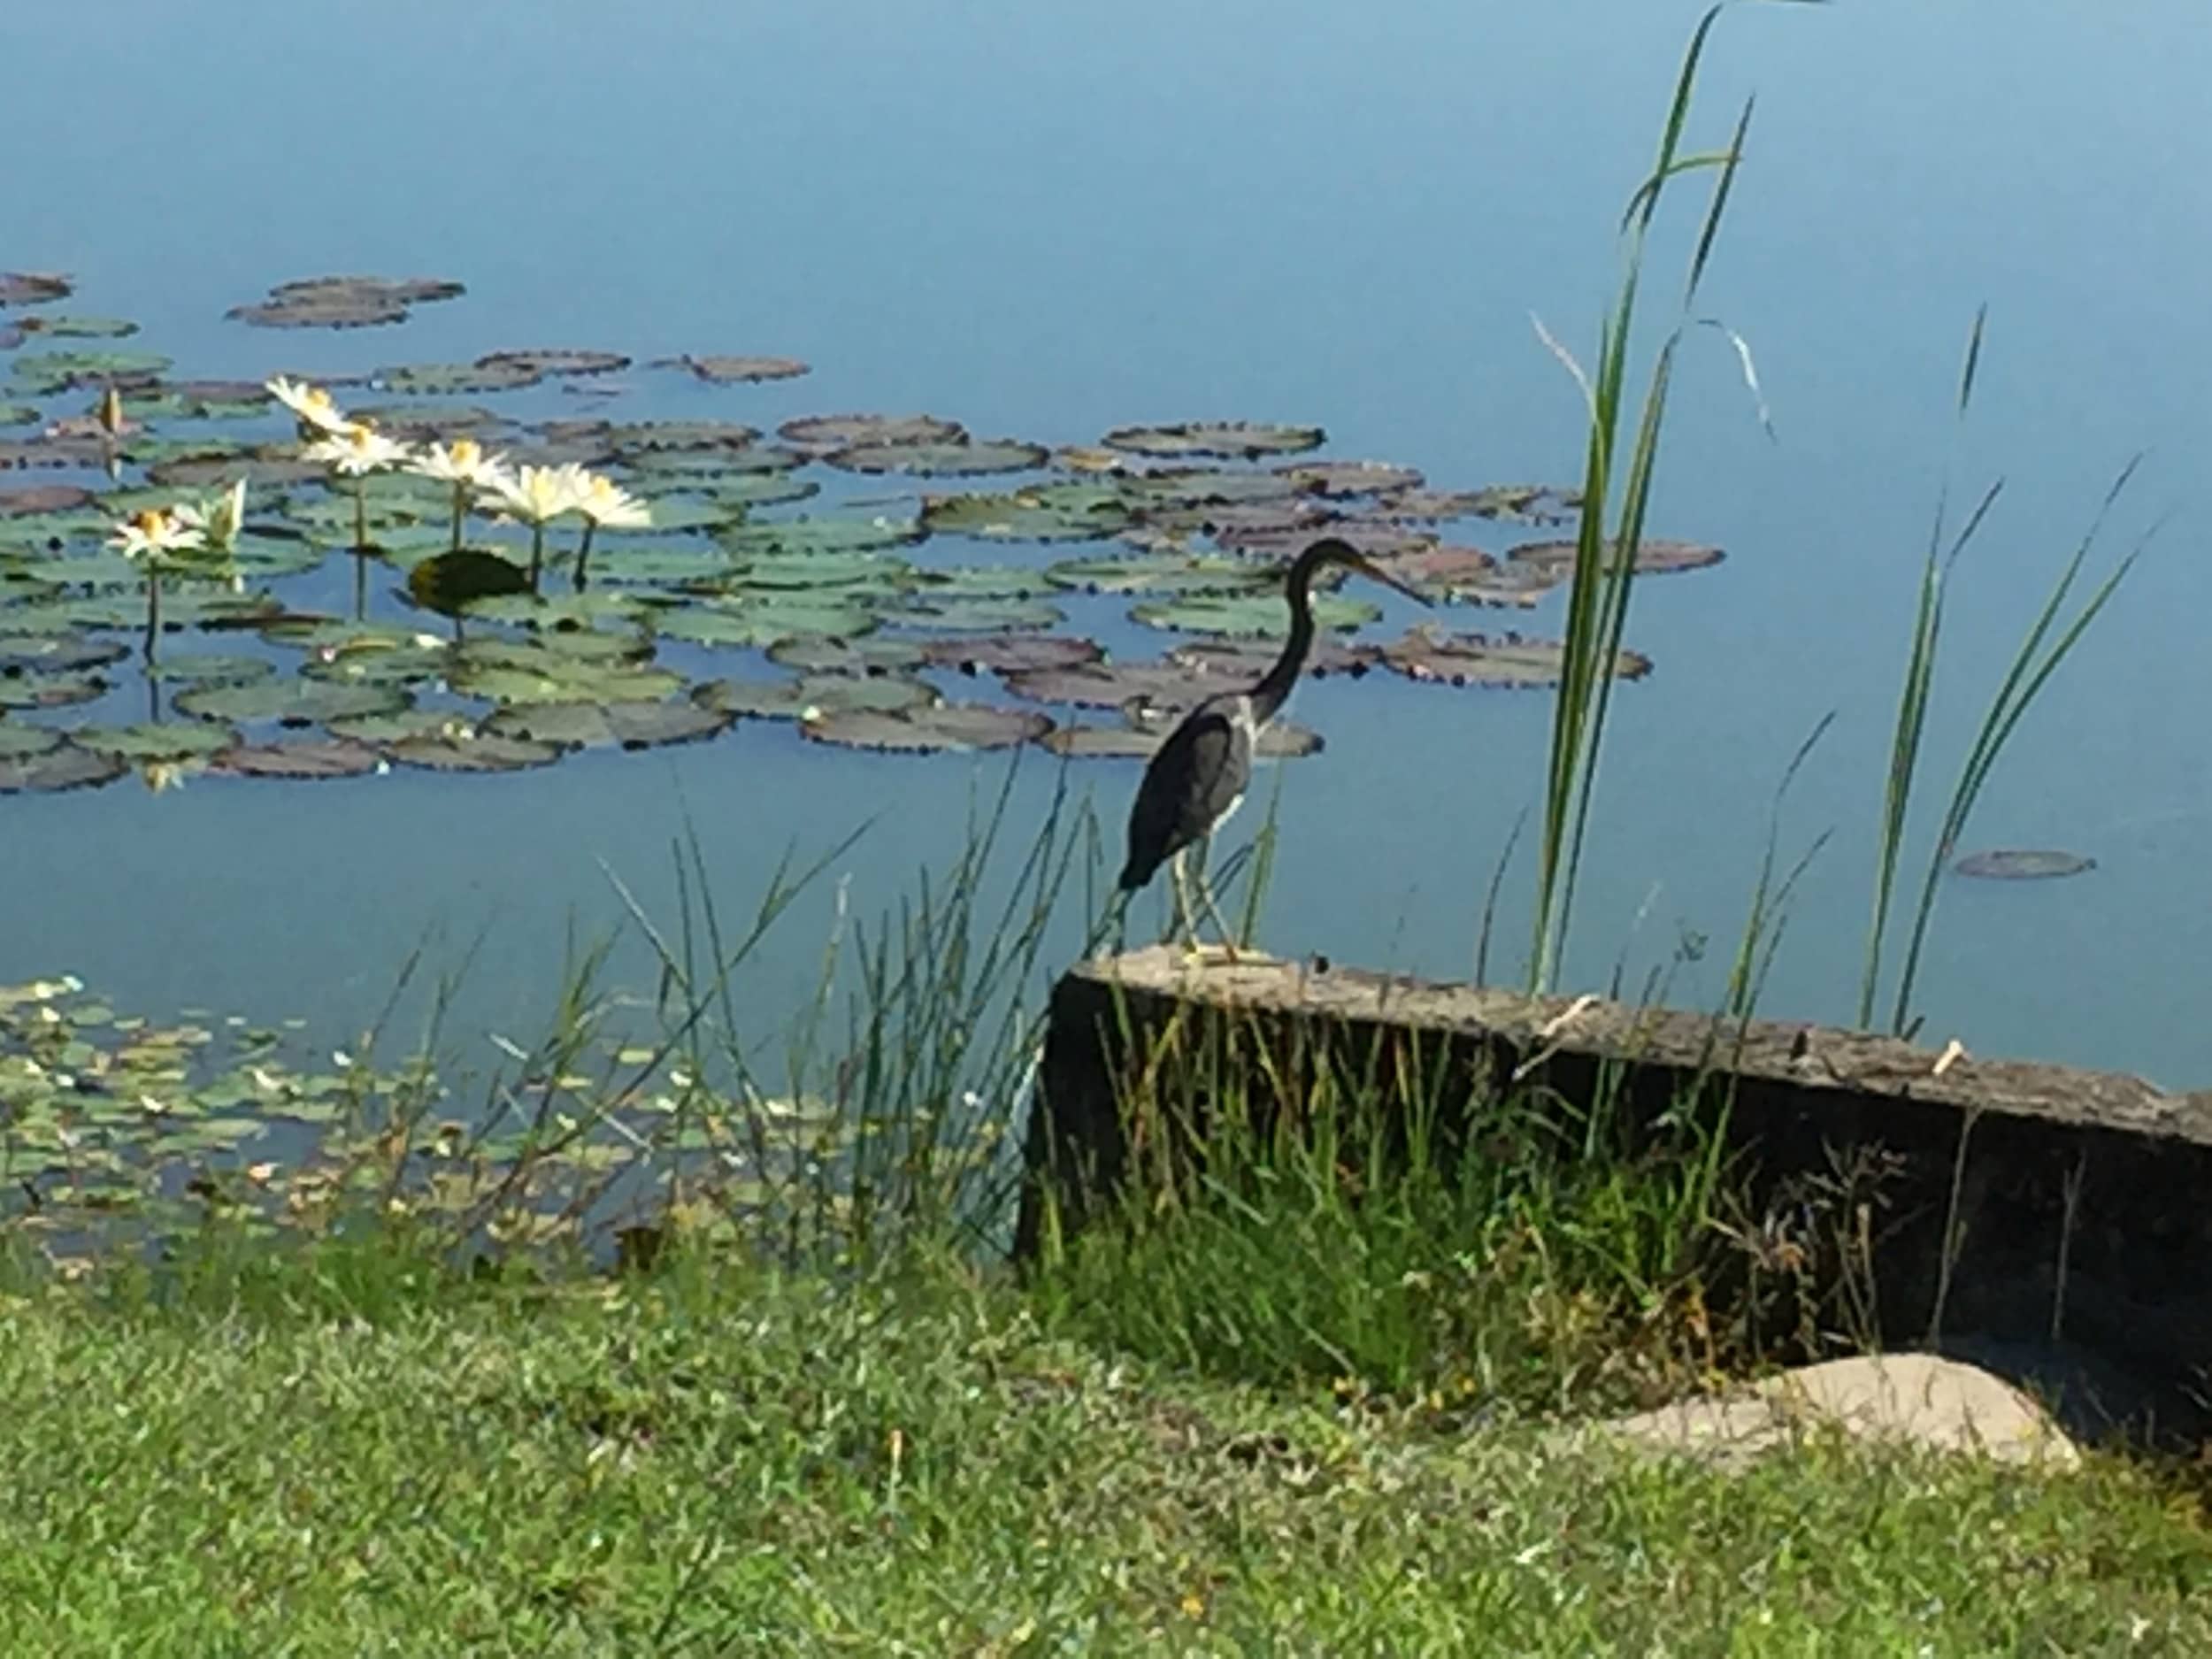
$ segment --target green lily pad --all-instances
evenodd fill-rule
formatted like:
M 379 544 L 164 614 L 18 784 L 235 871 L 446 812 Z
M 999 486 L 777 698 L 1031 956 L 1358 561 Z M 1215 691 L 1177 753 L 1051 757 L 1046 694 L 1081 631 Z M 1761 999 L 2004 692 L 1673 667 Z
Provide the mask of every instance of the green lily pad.
M 739 475 L 733 474 L 718 475 L 710 485 L 710 498 L 726 508 L 745 510 L 758 507 L 787 504 L 811 498 L 821 491 L 818 481 L 796 477 L 787 472 L 770 470 Z M 740 516 L 733 512 L 731 518 L 734 522 Z
M 823 674 L 769 680 L 715 680 L 693 687 L 692 696 L 702 707 L 733 717 L 798 719 L 814 714 L 841 711 L 895 712 L 923 708 L 938 702 L 938 693 L 925 682 L 902 675 L 858 676 L 845 674 Z
M 78 672 L 104 666 L 128 655 L 128 648 L 117 641 L 89 638 L 81 635 L 0 637 L 0 678 L 27 673 Z
M 655 532 L 667 534 L 710 530 L 741 522 L 745 515 L 744 504 L 715 496 L 703 496 L 687 493 L 654 495 L 645 501 L 652 523 L 634 532 L 622 532 L 610 527 L 598 533 L 603 536 Z
M 664 637 L 703 646 L 763 647 L 801 637 L 844 639 L 870 632 L 877 626 L 878 613 L 872 606 L 826 595 L 818 596 L 794 595 L 731 596 L 710 604 L 690 605 L 665 611 L 654 617 L 651 626 Z
M 14 676 L 0 675 L 0 710 L 23 710 L 69 706 L 96 700 L 111 688 L 110 682 L 92 672 L 27 674 Z
M 906 560 L 876 552 L 826 550 L 822 551 L 762 554 L 738 565 L 729 581 L 720 585 L 730 591 L 782 599 L 803 595 L 842 603 L 887 601 L 907 590 L 917 580 L 916 569 Z
M 1054 635 L 1002 634 L 929 639 L 922 646 L 931 665 L 972 674 L 981 672 L 1002 673 L 1033 670 L 1067 669 L 1100 661 L 1104 654 L 1094 641 Z
M 65 741 L 63 733 L 50 728 L 0 720 L 0 762 L 19 761 L 47 753 L 59 746 Z
M 375 298 L 405 305 L 440 302 L 459 297 L 466 292 L 464 283 L 455 280 L 417 276 L 393 278 L 372 275 L 345 274 L 291 280 L 272 287 L 268 296 L 272 301 L 288 303 L 346 298 Z
M 1415 629 L 1384 649 L 1384 660 L 1391 668 L 1409 678 L 1460 686 L 1489 686 L 1525 688 L 1555 686 L 1563 677 L 1564 645 L 1561 641 L 1525 638 L 1511 632 L 1494 637 L 1476 634 L 1456 634 L 1429 627 Z M 1650 658 L 1625 648 L 1618 653 L 1614 672 L 1622 679 L 1639 680 L 1650 672 Z
M 1049 718 L 1035 712 L 988 705 L 942 703 L 895 714 L 852 708 L 822 713 L 801 720 L 801 733 L 810 741 L 890 752 L 921 753 L 1006 748 L 1041 739 L 1053 728 Z
M 1312 503 L 1301 503 L 1293 480 L 1279 472 L 1211 467 L 1185 467 L 1122 475 L 1115 480 L 1115 488 L 1125 501 L 1149 520 L 1178 513 L 1212 518 L 1225 509 L 1275 508 L 1279 516 L 1322 511 Z
M 448 440 L 459 435 L 485 436 L 490 429 L 503 425 L 503 417 L 483 405 L 443 403 L 434 401 L 377 403 L 351 411 L 356 419 L 371 424 L 388 437 L 415 444 Z M 397 476 L 434 487 L 441 496 L 449 502 L 450 484 L 403 473 Z
M 1294 464 L 1276 469 L 1302 493 L 1336 498 L 1405 491 L 1419 488 L 1425 480 L 1419 470 L 1390 463 L 1353 460 L 1332 460 Z
M 760 435 L 756 428 L 738 423 L 708 419 L 672 419 L 622 423 L 607 427 L 603 438 L 616 454 L 626 458 L 664 451 L 738 451 L 750 448 Z
M 880 550 L 918 542 L 929 533 L 918 518 L 882 514 L 803 515 L 787 519 L 751 521 L 721 533 L 716 539 L 733 553 L 750 559 L 768 555 L 849 553 Z
M 1373 510 L 1378 515 L 1402 521 L 1438 522 L 1486 515 L 1493 499 L 1481 491 L 1469 490 L 1457 491 L 1416 488 L 1389 492 L 1375 503 Z
M 526 709 L 503 709 L 486 722 L 485 732 L 563 749 L 615 746 L 626 750 L 709 739 L 728 727 L 735 711 L 715 708 L 695 699 L 601 704 L 557 703 Z
M 412 738 L 449 739 L 477 731 L 480 722 L 472 717 L 450 709 L 409 708 L 392 712 L 331 718 L 324 723 L 332 735 L 354 739 L 367 744 L 379 746 Z
M 24 354 L 14 358 L 11 366 L 12 381 L 20 393 L 38 397 L 78 388 L 97 388 L 106 384 L 152 380 L 167 372 L 173 360 L 158 353 L 101 350 L 61 350 Z
M 569 633 L 596 630 L 603 624 L 634 624 L 646 611 L 639 597 L 625 593 L 597 590 L 577 594 L 533 595 L 526 594 L 473 602 L 467 610 L 469 618 L 529 626 L 543 633 Z M 595 549 L 595 564 L 601 555 Z
M 156 463 L 146 468 L 150 483 L 224 488 L 242 476 L 257 490 L 327 482 L 326 469 L 293 456 L 258 452 L 245 456 L 198 454 Z M 372 500 L 377 486 L 373 481 L 370 488 Z
M 1048 630 L 1065 620 L 1064 612 L 1044 600 L 940 599 L 924 591 L 911 596 L 902 609 L 884 612 L 883 622 L 895 627 L 941 629 L 964 634 Z
M 559 760 L 563 750 L 552 745 L 492 733 L 488 728 L 469 736 L 420 735 L 401 739 L 386 746 L 386 753 L 396 762 L 419 768 L 453 772 L 506 772 L 549 765 Z
M 633 449 L 623 456 L 620 465 L 636 489 L 645 493 L 670 489 L 722 490 L 741 478 L 787 472 L 806 463 L 808 457 L 780 447 L 736 447 L 710 443 L 696 449 Z M 750 428 L 714 426 L 707 429 L 733 434 L 749 433 Z
M 446 617 L 457 617 L 475 601 L 528 593 L 530 586 L 529 573 L 522 566 L 496 554 L 480 549 L 465 548 L 433 556 L 416 564 L 408 573 L 407 591 L 417 604 Z
M 964 442 L 968 434 L 958 422 L 922 414 L 897 415 L 851 413 L 795 418 L 783 422 L 778 434 L 798 449 L 818 454 L 866 446 L 908 445 L 946 445 Z
M 540 653 L 532 663 L 469 657 L 474 644 L 463 648 L 462 661 L 448 674 L 448 683 L 456 693 L 511 704 L 580 703 L 657 702 L 681 689 L 682 676 L 664 669 L 564 659 L 549 652 Z
M 35 754 L 12 757 L 0 752 L 0 793 L 50 792 L 104 785 L 124 774 L 128 767 L 119 758 L 63 744 Z
M 1114 487 L 1083 481 L 1067 481 L 1002 493 L 927 496 L 921 520 L 930 533 L 964 535 L 989 540 L 1040 541 L 1079 541 L 1101 539 L 1118 534 L 1130 522 L 1130 508 Z
M 168 684 L 242 683 L 268 678 L 275 672 L 275 664 L 265 658 L 233 654 L 206 653 L 184 653 L 160 657 L 151 671 L 155 678 Z
M 657 368 L 682 368 L 706 383 L 719 385 L 749 383 L 795 378 L 810 372 L 808 364 L 790 357 L 711 354 L 685 354 L 679 357 L 655 360 L 651 366 Z
M 1049 452 L 1042 446 L 1011 440 L 971 440 L 949 442 L 907 442 L 858 443 L 826 453 L 822 458 L 825 464 L 841 470 L 868 474 L 899 473 L 923 476 L 980 475 L 1029 471 L 1044 465 Z
M 478 395 L 513 391 L 537 384 L 542 377 L 526 365 L 447 362 L 411 364 L 379 369 L 371 378 L 370 384 L 378 390 L 402 396 L 445 396 Z
M 236 736 L 228 727 L 192 722 L 142 724 L 111 728 L 88 726 L 73 731 L 70 740 L 81 749 L 135 763 L 204 758 L 235 743 Z
M 618 372 L 629 366 L 632 359 L 623 354 L 605 350 L 568 348 L 542 348 L 528 349 L 503 349 L 486 354 L 477 358 L 477 366 L 504 371 L 519 369 L 536 376 L 589 376 Z
M 211 769 L 231 775 L 294 780 L 317 780 L 363 775 L 373 772 L 388 764 L 379 749 L 352 740 L 341 738 L 237 745 L 215 757 Z
M 18 325 L 26 334 L 61 338 L 111 339 L 127 337 L 139 332 L 140 326 L 134 321 L 113 317 L 46 313 L 26 317 Z
M 658 543 L 622 541 L 594 545 L 590 566 L 593 580 L 612 584 L 655 587 L 707 581 L 733 575 L 739 567 L 730 553 L 716 543 L 697 541 Z
M 22 426 L 42 422 L 43 413 L 35 404 L 20 403 L 0 403 L 0 426 Z
M 1647 539 L 1639 543 L 1634 569 L 1637 574 L 1670 573 L 1703 568 L 1721 562 L 1725 555 L 1718 547 L 1675 540 Z M 1571 576 L 1577 555 L 1577 543 L 1570 540 L 1524 543 L 1509 550 L 1506 557 L 1510 563 L 1552 573 L 1563 581 Z
M 1954 864 L 1955 873 L 1970 878 L 2017 880 L 2063 879 L 2095 869 L 2095 858 L 2059 849 L 1995 849 L 1967 855 Z
M 1274 582 L 1273 573 L 1249 560 L 1188 553 L 1151 553 L 1061 561 L 1047 568 L 1044 574 L 1055 586 L 1089 593 L 1125 595 L 1153 594 L 1171 595 L 1232 592 Z
M 945 641 L 922 641 L 889 634 L 854 638 L 810 634 L 781 638 L 765 648 L 768 660 L 802 673 L 838 673 L 859 676 L 908 672 L 929 661 L 928 649 Z
M 1237 421 L 1220 421 L 1122 427 L 1107 434 L 1102 442 L 1110 448 L 1160 458 L 1209 457 L 1256 458 L 1263 456 L 1297 453 L 1317 448 L 1326 440 L 1321 427 Z
M 232 723 L 273 720 L 291 727 L 309 725 L 332 718 L 394 711 L 406 705 L 404 693 L 381 685 L 337 683 L 327 680 L 275 678 L 254 682 L 200 687 L 179 695 L 173 705 L 179 712 L 200 718 Z
M 918 568 L 912 573 L 917 597 L 936 603 L 954 599 L 1009 599 L 1031 597 L 1052 592 L 1055 587 L 1041 572 L 1010 565 Z
M 275 401 L 263 381 L 214 379 L 196 379 L 185 380 L 165 380 L 157 388 L 161 395 L 177 401 L 188 419 L 226 419 L 266 411 Z M 124 399 L 127 411 L 130 409 L 131 399 Z
M 1131 609 L 1132 618 L 1148 626 L 1180 632 L 1242 636 L 1273 636 L 1289 632 L 1290 609 L 1279 594 L 1247 597 L 1200 595 L 1167 602 L 1141 603 Z M 1322 631 L 1354 631 L 1379 618 L 1382 609 L 1371 602 L 1323 595 L 1311 600 L 1315 626 Z

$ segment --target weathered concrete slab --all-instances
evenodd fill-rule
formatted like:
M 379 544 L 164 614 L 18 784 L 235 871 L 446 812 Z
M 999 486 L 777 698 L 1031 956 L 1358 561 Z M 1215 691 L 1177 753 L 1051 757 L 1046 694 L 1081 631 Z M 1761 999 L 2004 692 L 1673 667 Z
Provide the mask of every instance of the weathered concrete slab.
M 1586 1103 L 1609 1085 L 1633 1124 L 1650 1133 L 1687 1097 L 1726 1098 L 1725 1145 L 1755 1170 L 1753 1231 L 1770 1225 L 1777 1252 L 1816 1248 L 1821 1228 L 1859 1236 L 1864 1283 L 1850 1294 L 1887 1348 L 1951 1346 L 1970 1337 L 1988 1353 L 2085 1358 L 2059 1371 L 2107 1386 L 2113 1405 L 2074 1398 L 2066 1420 L 2147 1415 L 2162 1432 L 2212 1426 L 2212 1094 L 2171 1094 L 2134 1076 L 1952 1053 L 1863 1033 L 1778 1021 L 1721 1022 L 1709 1014 L 1417 981 L 1356 970 L 1248 957 L 1235 963 L 1158 948 L 1079 964 L 1056 987 L 1029 1144 L 1018 1252 L 1038 1248 L 1049 1198 L 1057 1225 L 1077 1227 L 1125 1179 L 1128 1102 L 1141 1095 L 1169 1045 L 1189 1050 L 1202 1032 L 1232 1050 L 1250 1110 L 1280 1108 L 1282 1093 L 1308 1087 L 1324 1056 L 1355 1056 L 1371 1076 L 1448 1071 L 1438 1098 L 1465 1102 L 1509 1081 Z M 1198 1156 L 1209 1134 L 1202 1102 L 1180 1131 Z

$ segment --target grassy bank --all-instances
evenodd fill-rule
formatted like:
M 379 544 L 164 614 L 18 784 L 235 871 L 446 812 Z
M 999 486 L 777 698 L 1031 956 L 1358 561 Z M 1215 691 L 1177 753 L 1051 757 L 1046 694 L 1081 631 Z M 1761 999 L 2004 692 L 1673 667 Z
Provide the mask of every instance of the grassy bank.
M 1025 1300 L 949 1267 L 860 1285 L 661 1265 L 648 1278 L 534 1285 L 453 1279 L 387 1250 L 328 1248 L 211 1271 L 165 1298 L 93 1279 L 10 1297 L 0 1317 L 9 1502 L 0 1508 L 0 1652 L 52 1655 L 920 1653 L 2174 1654 L 2212 1652 L 2212 1546 L 2188 1505 L 2117 1462 L 2050 1477 L 1814 1447 L 1737 1479 L 1547 1446 L 1534 1425 L 1474 1425 L 1448 1402 L 1364 1408 L 1328 1391 L 1208 1382 L 1056 1333 Z

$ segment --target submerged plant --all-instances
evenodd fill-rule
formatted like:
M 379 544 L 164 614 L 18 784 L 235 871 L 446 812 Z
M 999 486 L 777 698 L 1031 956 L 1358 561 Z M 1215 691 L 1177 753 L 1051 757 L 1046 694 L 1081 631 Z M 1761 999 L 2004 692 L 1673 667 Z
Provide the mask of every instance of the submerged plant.
M 173 511 L 150 508 L 119 522 L 108 544 L 120 551 L 125 558 L 143 565 L 148 607 L 142 655 L 150 666 L 156 659 L 160 623 L 161 574 L 173 555 L 200 548 L 204 544 L 204 532 L 184 523 Z
M 473 494 L 492 489 L 509 476 L 503 456 L 487 452 L 475 440 L 463 435 L 446 442 L 434 442 L 418 451 L 405 465 L 409 472 L 450 486 L 452 511 L 451 549 L 457 552 L 462 548 L 465 518 Z

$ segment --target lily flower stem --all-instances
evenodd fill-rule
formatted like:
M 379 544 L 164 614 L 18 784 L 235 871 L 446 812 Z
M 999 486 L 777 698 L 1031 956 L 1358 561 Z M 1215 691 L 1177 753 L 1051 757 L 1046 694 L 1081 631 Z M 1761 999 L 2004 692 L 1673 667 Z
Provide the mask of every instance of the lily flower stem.
M 574 589 L 580 594 L 585 590 L 587 583 L 587 565 L 596 525 L 595 520 L 587 519 L 582 531 L 574 574 Z
M 539 591 L 545 531 L 544 524 L 541 521 L 534 524 L 532 552 L 528 574 L 531 590 L 534 595 Z
M 365 521 L 365 479 L 357 474 L 354 480 L 354 495 L 356 534 L 355 549 L 357 553 L 365 553 L 367 546 Z
M 453 514 L 451 549 L 457 552 L 462 547 L 468 486 L 463 482 L 456 481 L 453 492 Z
M 147 621 L 143 644 L 143 660 L 150 665 L 156 661 L 160 625 L 160 573 L 158 562 L 149 558 L 147 565 Z

